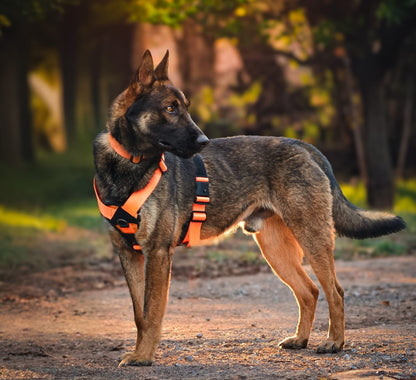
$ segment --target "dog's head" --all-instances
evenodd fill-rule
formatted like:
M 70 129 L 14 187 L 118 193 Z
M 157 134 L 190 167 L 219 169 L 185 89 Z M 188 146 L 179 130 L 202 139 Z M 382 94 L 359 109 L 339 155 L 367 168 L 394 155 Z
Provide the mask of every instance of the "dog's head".
M 110 109 L 108 121 L 108 128 L 113 135 L 118 138 L 129 152 L 136 155 L 157 152 L 169 151 L 183 158 L 189 158 L 201 150 L 207 144 L 209 140 L 192 119 L 188 112 L 189 102 L 181 91 L 172 84 L 168 78 L 168 51 L 155 69 L 152 57 L 148 49 L 143 56 L 143 60 L 129 86 L 115 101 Z

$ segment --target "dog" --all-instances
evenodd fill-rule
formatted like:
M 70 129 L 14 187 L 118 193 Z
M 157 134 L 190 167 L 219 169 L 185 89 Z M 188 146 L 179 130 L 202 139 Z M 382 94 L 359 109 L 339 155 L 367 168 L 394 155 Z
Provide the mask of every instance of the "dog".
M 381 212 L 366 211 L 356 207 L 345 198 L 335 178 L 328 160 L 313 146 L 298 140 L 280 137 L 241 136 L 209 140 L 195 123 L 188 112 L 189 102 L 185 95 L 168 80 L 168 51 L 155 69 L 150 51 L 146 51 L 139 67 L 127 89 L 120 94 L 111 105 L 105 132 L 98 135 L 93 144 L 95 168 L 95 184 L 98 197 L 104 205 L 122 206 L 132 193 L 147 186 L 164 161 L 166 171 L 160 175 L 157 184 L 140 209 L 140 226 L 129 235 L 140 247 L 139 253 L 118 229 L 109 223 L 109 232 L 114 249 L 118 253 L 132 300 L 137 333 L 135 351 L 123 354 L 120 365 L 151 365 L 161 336 L 162 321 L 166 308 L 174 249 L 180 243 L 183 227 L 189 220 L 195 196 L 195 154 L 202 156 L 209 181 L 209 202 L 205 205 L 206 219 L 199 230 L 202 244 L 239 226 L 253 236 L 270 267 L 293 292 L 299 307 L 299 318 L 295 334 L 279 343 L 280 347 L 287 349 L 306 348 L 314 320 L 319 290 L 302 267 L 302 257 L 306 256 L 325 293 L 329 309 L 329 328 L 327 336 L 317 348 L 317 353 L 333 353 L 342 350 L 345 339 L 343 290 L 336 277 L 333 253 L 336 230 L 339 235 L 360 239 L 393 233 L 405 229 L 405 223 L 400 217 Z M 117 152 L 109 139 L 114 139 L 123 152 Z

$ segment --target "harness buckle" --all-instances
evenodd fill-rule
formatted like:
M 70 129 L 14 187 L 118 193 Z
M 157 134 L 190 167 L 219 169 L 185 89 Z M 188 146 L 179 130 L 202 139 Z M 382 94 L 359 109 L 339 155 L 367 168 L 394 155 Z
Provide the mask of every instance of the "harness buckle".
M 201 196 L 208 197 L 209 193 L 209 182 L 207 181 L 202 181 L 204 182 L 197 180 L 201 177 L 196 177 L 196 194 Z
M 167 171 L 167 166 L 165 162 L 165 157 L 163 153 L 161 159 L 159 163 L 159 168 L 161 171 L 163 173 Z

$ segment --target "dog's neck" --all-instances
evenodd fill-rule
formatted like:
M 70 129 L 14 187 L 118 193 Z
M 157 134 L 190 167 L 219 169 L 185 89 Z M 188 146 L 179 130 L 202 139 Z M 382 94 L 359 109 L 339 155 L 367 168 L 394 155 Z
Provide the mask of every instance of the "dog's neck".
M 146 154 L 146 160 L 143 155 L 139 156 L 135 156 L 128 152 L 120 142 L 109 132 L 105 134 L 102 134 L 100 139 L 97 139 L 95 143 L 96 157 L 96 176 L 97 184 L 102 200 L 107 204 L 122 205 L 132 193 L 146 186 L 152 177 L 155 171 L 159 167 L 162 154 L 156 155 Z M 108 155 L 107 159 L 99 160 L 100 152 Z
M 108 136 L 110 144 L 114 151 L 121 156 L 129 160 L 133 163 L 138 164 L 144 157 L 144 155 L 139 156 L 135 156 L 131 154 L 114 138 L 110 132 Z

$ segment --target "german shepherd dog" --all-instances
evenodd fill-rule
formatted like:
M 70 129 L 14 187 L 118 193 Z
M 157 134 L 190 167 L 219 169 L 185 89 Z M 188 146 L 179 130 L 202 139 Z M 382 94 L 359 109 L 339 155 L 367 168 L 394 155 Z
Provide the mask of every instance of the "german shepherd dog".
M 131 193 L 146 186 L 158 166 L 163 153 L 167 168 L 156 188 L 141 208 L 141 223 L 135 235 L 143 253 L 137 253 L 116 229 L 109 225 L 109 231 L 113 246 L 118 253 L 133 303 L 137 335 L 135 350 L 122 356 L 120 365 L 151 365 L 161 334 L 161 326 L 166 307 L 171 274 L 171 264 L 175 246 L 179 243 L 183 225 L 189 220 L 195 195 L 195 163 L 192 157 L 200 151 L 209 179 L 210 202 L 206 206 L 206 220 L 201 227 L 201 241 L 215 238 L 240 225 L 247 233 L 251 233 L 271 268 L 294 293 L 299 307 L 299 317 L 296 333 L 280 342 L 280 347 L 288 349 L 301 349 L 307 346 L 314 318 L 319 290 L 302 267 L 302 257 L 306 256 L 325 293 L 329 309 L 329 328 L 327 336 L 317 348 L 317 353 L 331 353 L 340 351 L 344 344 L 344 317 L 343 290 L 336 277 L 333 253 L 335 231 L 340 235 L 358 239 L 378 236 L 400 231 L 406 226 L 400 217 L 380 212 L 365 211 L 356 207 L 345 198 L 335 179 L 329 162 L 315 147 L 301 141 L 280 137 L 241 136 L 209 140 L 191 118 L 188 112 L 189 102 L 181 91 L 168 80 L 168 52 L 155 69 L 150 51 L 146 51 L 142 61 L 128 88 L 117 97 L 110 108 L 106 132 L 98 135 L 94 142 L 95 178 L 97 192 L 105 204 L 122 205 Z M 108 140 L 110 135 L 132 156 L 142 158 L 137 161 L 127 159 L 114 151 Z

